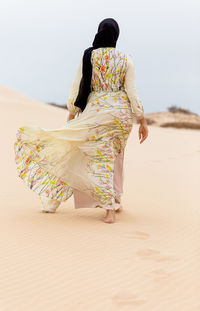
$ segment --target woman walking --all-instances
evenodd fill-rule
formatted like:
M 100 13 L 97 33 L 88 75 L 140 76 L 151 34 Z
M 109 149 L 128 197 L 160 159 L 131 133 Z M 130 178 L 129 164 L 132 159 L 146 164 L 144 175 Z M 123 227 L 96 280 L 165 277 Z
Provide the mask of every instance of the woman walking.
M 74 195 L 75 208 L 88 207 L 99 207 L 106 209 L 106 216 L 103 220 L 107 223 L 113 223 L 115 219 L 115 211 L 121 211 L 121 196 L 123 192 L 123 168 L 124 150 L 134 122 L 134 118 L 140 121 L 139 135 L 140 143 L 144 141 L 148 135 L 147 123 L 144 117 L 144 109 L 136 91 L 134 65 L 131 56 L 116 49 L 116 45 L 119 34 L 119 27 L 117 22 L 111 18 L 103 20 L 99 25 L 92 47 L 85 50 L 77 72 L 71 88 L 67 106 L 69 111 L 67 123 L 63 128 L 49 130 L 45 128 L 24 126 L 17 130 L 17 140 L 14 145 L 16 163 L 19 175 L 30 189 L 39 194 L 42 204 L 41 211 L 55 212 L 60 203 Z

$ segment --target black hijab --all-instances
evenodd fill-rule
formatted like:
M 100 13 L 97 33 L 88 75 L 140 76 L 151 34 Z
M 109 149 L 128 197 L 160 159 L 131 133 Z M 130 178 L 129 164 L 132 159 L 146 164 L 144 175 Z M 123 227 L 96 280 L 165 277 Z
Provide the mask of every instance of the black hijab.
M 92 50 L 102 47 L 116 47 L 116 43 L 119 35 L 119 27 L 117 22 L 112 18 L 107 18 L 103 20 L 102 20 L 99 25 L 98 27 L 98 31 L 95 36 L 92 46 L 88 48 L 84 51 L 82 63 L 82 76 L 79 87 L 79 92 L 77 97 L 74 103 L 75 106 L 79 107 L 82 111 L 84 110 L 87 103 L 87 99 L 90 92 L 91 79 L 92 75 L 92 71 L 91 56 Z

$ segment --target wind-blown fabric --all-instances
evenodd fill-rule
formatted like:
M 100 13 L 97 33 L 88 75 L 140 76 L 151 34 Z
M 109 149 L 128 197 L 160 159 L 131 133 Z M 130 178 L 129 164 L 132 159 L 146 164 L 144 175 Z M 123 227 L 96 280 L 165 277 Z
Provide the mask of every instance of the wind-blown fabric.
M 81 113 L 78 107 L 74 107 L 74 102 L 78 89 L 74 92 L 72 91 L 68 103 L 68 108 L 71 113 L 78 114 L 75 118 L 67 122 L 62 128 L 56 129 L 46 129 L 38 127 L 23 126 L 17 130 L 17 140 L 14 145 L 16 163 L 20 178 L 22 178 L 28 187 L 40 195 L 53 199 L 65 201 L 73 194 L 73 190 L 81 191 L 87 196 L 99 202 L 100 206 L 106 209 L 116 209 L 116 200 L 119 196 L 114 186 L 114 166 L 116 157 L 124 151 L 135 117 L 139 120 L 144 114 L 144 109 L 136 92 L 134 81 L 134 71 L 133 64 L 129 55 L 113 48 L 100 48 L 93 50 L 91 59 L 93 67 L 91 85 L 91 92 L 88 98 L 85 110 Z M 78 72 L 75 80 L 78 85 Z

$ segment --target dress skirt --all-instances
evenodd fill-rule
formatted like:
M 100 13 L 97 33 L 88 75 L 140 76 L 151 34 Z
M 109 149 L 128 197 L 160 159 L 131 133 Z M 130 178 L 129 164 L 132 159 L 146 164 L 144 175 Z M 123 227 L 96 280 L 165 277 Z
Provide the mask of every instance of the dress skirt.
M 61 201 L 65 201 L 74 194 L 75 208 L 84 207 L 94 207 L 98 206 L 107 209 L 118 209 L 123 186 L 123 167 L 124 151 L 133 123 L 133 119 L 132 110 L 125 91 L 121 90 L 116 92 L 91 92 L 89 96 L 87 105 L 83 112 L 75 118 L 67 122 L 62 128 L 54 129 L 46 129 L 34 126 L 22 126 L 17 131 L 17 139 L 14 144 L 15 159 L 19 176 L 31 190 L 35 191 L 38 195 Z
M 121 203 L 121 197 L 123 193 L 124 172 L 124 165 L 123 167 L 124 159 L 124 151 L 122 151 L 122 152 L 118 154 L 115 160 L 114 165 L 114 180 L 113 178 L 114 185 L 114 189 L 117 195 L 116 198 L 116 209 L 120 207 Z M 74 206 L 76 209 L 81 208 L 96 208 L 94 207 L 104 208 L 104 206 L 94 199 L 86 194 L 82 191 L 75 189 L 73 189 L 74 202 Z

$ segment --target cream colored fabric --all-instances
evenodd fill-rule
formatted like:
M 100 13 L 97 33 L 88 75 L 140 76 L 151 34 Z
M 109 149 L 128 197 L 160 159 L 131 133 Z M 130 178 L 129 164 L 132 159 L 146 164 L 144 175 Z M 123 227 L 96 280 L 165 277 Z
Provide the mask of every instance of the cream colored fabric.
M 72 83 L 68 100 L 67 107 L 71 114 L 76 114 L 76 111 L 73 111 L 74 107 L 74 103 L 78 94 L 80 81 L 82 76 L 82 59 L 81 62 L 79 64 L 77 71 L 75 75 L 75 77 Z
M 16 157 L 15 158 L 19 174 L 28 187 L 40 195 L 60 201 L 66 201 L 73 193 L 74 189 L 82 192 L 97 201 L 104 209 L 117 209 L 119 204 L 116 206 L 119 195 L 114 179 L 115 161 L 119 154 L 124 152 L 133 124 L 134 114 L 133 110 L 137 111 L 137 116 L 141 115 L 143 111 L 143 107 L 139 101 L 134 87 L 130 86 L 129 82 L 131 77 L 133 78 L 134 71 L 130 69 L 126 54 L 114 48 L 100 48 L 94 50 L 92 54 L 93 73 L 91 82 L 92 90 L 88 97 L 88 101 L 84 110 L 78 117 L 66 122 L 65 125 L 59 128 L 47 129 L 36 126 L 21 126 L 17 132 L 17 140 L 14 145 Z M 73 102 L 78 91 L 78 86 L 80 79 L 81 68 L 80 66 L 70 95 L 73 100 L 68 107 L 70 111 L 78 112 L 77 108 L 73 107 Z M 124 87 L 125 79 L 127 89 L 132 102 L 130 102 Z
M 136 89 L 135 76 L 135 68 L 133 60 L 131 55 L 127 53 L 127 70 L 126 72 L 124 86 L 126 90 L 127 95 L 131 103 L 131 106 L 135 115 L 136 119 L 139 120 L 143 118 L 144 116 L 144 108 L 139 97 Z M 80 62 L 73 81 L 71 87 L 67 105 L 68 109 L 72 115 L 77 113 L 77 111 L 75 108 L 74 103 L 76 99 L 78 94 L 80 81 L 82 76 L 82 59 Z
M 136 89 L 135 76 L 135 68 L 131 55 L 128 55 L 128 61 L 127 59 L 128 66 L 127 71 L 125 77 L 125 88 L 132 107 L 134 112 L 137 119 L 138 120 L 142 119 L 144 116 L 144 108 L 139 97 Z

